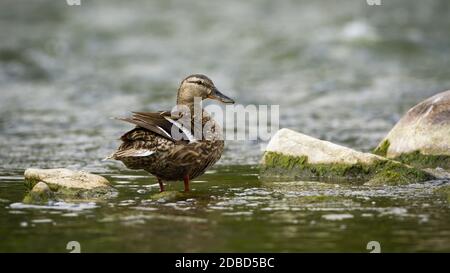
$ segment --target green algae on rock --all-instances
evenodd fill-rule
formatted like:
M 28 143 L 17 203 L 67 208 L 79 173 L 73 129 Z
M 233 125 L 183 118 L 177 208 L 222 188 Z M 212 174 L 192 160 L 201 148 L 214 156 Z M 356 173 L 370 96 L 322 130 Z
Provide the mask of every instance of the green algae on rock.
M 186 192 L 176 191 L 163 191 L 165 192 L 160 192 L 150 195 L 150 200 L 157 201 L 169 202 L 176 201 L 180 201 L 189 199 L 194 198 L 202 198 L 199 194 L 193 191 Z
M 434 178 L 434 176 L 426 172 L 407 165 L 372 154 L 359 152 L 352 149 L 335 144 L 310 137 L 288 129 L 281 129 L 272 139 L 267 147 L 262 160 L 261 173 L 261 179 L 293 180 L 309 178 L 339 180 L 357 181 L 366 182 L 371 185 L 390 184 L 390 185 L 403 184 L 426 181 Z
M 161 192 L 153 194 L 150 197 L 151 200 L 159 201 L 160 200 L 167 202 L 165 201 L 177 201 L 182 199 L 185 198 L 185 193 L 177 191 L 163 191 L 165 192 Z
M 381 142 L 373 153 L 392 159 L 421 168 L 430 168 L 441 167 L 446 169 L 450 169 L 450 90 L 438 94 L 425 100 L 413 107 L 406 113 Z
M 446 185 L 444 186 L 443 186 L 439 188 L 434 190 L 434 193 L 438 194 L 442 196 L 447 199 L 447 200 L 450 204 L 450 185 Z
M 26 187 L 30 190 L 31 194 L 39 184 L 39 189 L 44 189 L 43 184 L 45 184 L 57 198 L 108 198 L 116 195 L 116 190 L 112 187 L 107 179 L 101 176 L 81 171 L 74 171 L 66 169 L 37 169 L 31 168 L 26 170 L 24 174 Z
M 450 170 L 450 155 L 445 155 L 439 154 L 441 155 L 424 154 L 419 151 L 413 151 L 415 152 L 401 154 L 401 155 L 394 158 L 394 160 L 420 168 L 433 168 L 440 167 L 445 169 Z
M 388 139 L 386 139 L 380 143 L 373 151 L 374 154 L 381 156 L 386 157 L 388 149 L 389 149 L 390 143 Z
M 48 185 L 43 182 L 38 182 L 24 198 L 23 203 L 31 204 L 32 203 L 46 203 L 50 201 L 56 200 L 55 194 L 48 186 Z

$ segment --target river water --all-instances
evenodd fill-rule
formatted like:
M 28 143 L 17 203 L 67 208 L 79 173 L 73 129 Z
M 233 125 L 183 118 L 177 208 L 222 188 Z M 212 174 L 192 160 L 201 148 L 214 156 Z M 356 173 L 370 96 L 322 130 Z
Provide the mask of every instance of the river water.
M 216 166 L 193 183 L 193 196 L 184 200 L 160 202 L 151 201 L 148 196 L 157 191 L 155 179 L 142 172 L 129 172 L 120 163 L 100 161 L 118 146 L 117 138 L 131 127 L 108 118 L 126 115 L 131 111 L 152 111 L 170 109 L 175 103 L 176 90 L 182 78 L 193 73 L 203 73 L 211 77 L 219 89 L 242 105 L 280 105 L 280 127 L 288 127 L 309 135 L 365 151 L 372 149 L 408 109 L 423 99 L 449 88 L 450 56 L 450 3 L 444 0 L 432 1 L 382 0 L 382 6 L 369 6 L 362 0 L 338 1 L 228 1 L 220 3 L 211 1 L 141 1 L 81 0 L 81 6 L 69 6 L 63 1 L 4 0 L 0 4 L 0 163 L 0 251 L 42 251 L 65 252 L 68 241 L 79 241 L 83 251 L 350 251 L 365 252 L 368 241 L 379 241 L 382 251 L 450 251 L 449 201 L 433 191 L 449 182 L 444 180 L 399 187 L 371 188 L 349 184 L 310 182 L 259 182 L 257 167 L 265 141 L 228 141 L 223 157 Z M 27 167 L 81 169 L 104 175 L 119 189 L 119 197 L 110 200 L 30 206 L 20 203 L 24 195 L 23 172 Z M 168 189 L 179 190 L 183 185 L 171 184 Z

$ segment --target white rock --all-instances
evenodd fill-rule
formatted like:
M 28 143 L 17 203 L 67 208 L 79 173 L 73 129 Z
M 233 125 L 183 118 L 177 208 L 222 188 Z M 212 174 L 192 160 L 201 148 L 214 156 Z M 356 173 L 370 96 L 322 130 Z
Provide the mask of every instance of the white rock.
M 33 192 L 42 193 L 47 193 L 51 192 L 50 187 L 49 189 L 48 185 L 43 182 L 38 182 L 32 189 Z
M 342 179 L 349 180 L 355 179 L 365 181 L 372 185 L 391 184 L 391 185 L 412 183 L 424 181 L 436 178 L 431 174 L 404 164 L 373 154 L 360 152 L 353 149 L 311 137 L 294 131 L 289 129 L 280 129 L 273 137 L 267 146 L 261 164 L 260 173 L 260 177 L 265 180 L 269 179 L 293 181 L 311 178 L 330 179 L 337 181 Z
M 418 151 L 422 154 L 427 155 L 450 155 L 450 90 L 438 94 L 429 98 L 410 109 L 393 128 L 382 142 L 389 140 L 389 146 L 386 155 L 389 158 L 394 158 L 401 155 Z
M 46 183 L 50 188 L 59 187 L 63 187 L 69 189 L 73 189 L 90 190 L 100 188 L 109 188 L 110 184 L 108 180 L 103 177 L 98 175 L 92 174 L 82 171 L 74 171 L 66 169 L 39 169 L 31 168 L 26 170 L 24 174 L 26 181 L 31 182 L 31 187 L 33 187 L 36 183 L 40 181 Z
M 386 160 L 379 156 L 368 153 L 364 153 L 336 144 L 311 137 L 289 129 L 283 128 L 276 133 L 266 147 L 266 151 L 271 152 L 277 152 L 285 155 L 296 156 L 308 156 L 308 163 L 314 164 L 327 163 L 332 163 L 355 164 L 360 163 L 369 164 L 376 160 Z

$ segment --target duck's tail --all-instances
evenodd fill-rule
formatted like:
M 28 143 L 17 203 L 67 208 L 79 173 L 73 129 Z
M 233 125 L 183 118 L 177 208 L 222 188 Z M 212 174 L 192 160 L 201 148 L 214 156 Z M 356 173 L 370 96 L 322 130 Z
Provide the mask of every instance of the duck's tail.
M 102 162 L 111 160 L 115 160 L 116 158 L 115 157 L 115 153 L 112 153 L 112 154 L 106 157 L 101 160 Z
M 123 158 L 132 157 L 145 157 L 153 155 L 156 152 L 151 150 L 145 149 L 138 149 L 130 148 L 132 149 L 128 149 L 114 152 L 110 155 L 102 160 L 102 161 L 115 160 L 119 160 Z

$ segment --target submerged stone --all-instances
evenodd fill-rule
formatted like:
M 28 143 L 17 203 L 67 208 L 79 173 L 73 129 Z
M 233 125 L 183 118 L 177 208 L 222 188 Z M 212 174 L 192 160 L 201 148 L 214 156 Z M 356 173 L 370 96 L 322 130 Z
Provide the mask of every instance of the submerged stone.
M 170 191 L 169 191 L 165 191 L 163 192 L 155 193 L 150 196 L 150 200 L 165 202 L 177 201 L 184 200 L 191 198 L 196 197 L 195 193 L 191 192 Z
M 48 185 L 43 182 L 38 182 L 24 198 L 22 203 L 46 203 L 53 200 L 57 200 L 56 199 L 54 192 L 48 187 Z
M 436 177 L 437 179 L 446 180 L 450 179 L 450 170 L 446 170 L 438 167 L 439 168 L 429 168 L 423 169 L 426 171 Z
M 433 191 L 436 193 L 442 196 L 447 199 L 447 200 L 450 204 L 450 185 L 445 185 Z
M 409 110 L 399 121 L 382 141 L 374 151 L 376 154 L 422 168 L 429 167 L 441 167 L 446 169 L 450 169 L 450 90 L 438 94 L 421 102 Z
M 36 186 L 40 184 L 39 190 L 44 189 L 43 183 L 58 197 L 65 198 L 63 197 L 78 198 L 101 198 L 115 196 L 116 191 L 110 184 L 110 182 L 104 177 L 82 171 L 74 171 L 66 169 L 37 169 L 31 168 L 26 170 L 24 174 L 25 179 L 25 183 L 31 194 Z
M 265 179 L 290 180 L 307 179 L 314 178 L 322 180 L 358 180 L 372 185 L 387 184 L 393 185 L 420 182 L 433 179 L 433 175 L 419 169 L 369 153 L 364 153 L 326 141 L 321 140 L 287 129 L 280 129 L 268 144 L 261 163 L 261 178 Z
M 165 192 L 161 192 L 153 194 L 150 197 L 151 200 L 160 201 L 165 201 L 163 202 L 178 200 L 181 198 L 183 198 L 183 193 L 178 191 L 163 191 Z

